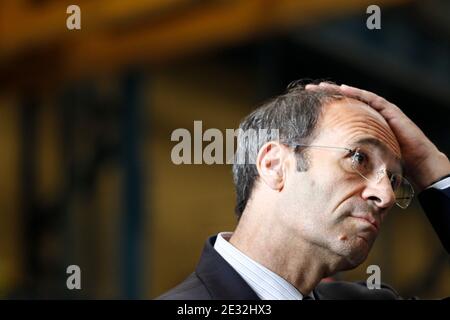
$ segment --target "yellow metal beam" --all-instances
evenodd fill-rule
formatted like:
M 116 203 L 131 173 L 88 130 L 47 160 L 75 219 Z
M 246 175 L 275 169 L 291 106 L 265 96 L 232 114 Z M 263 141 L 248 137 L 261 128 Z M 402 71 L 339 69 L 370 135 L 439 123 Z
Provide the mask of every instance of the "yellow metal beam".
M 192 0 L 134 0 L 130 1 L 118 0 L 98 0 L 94 1 L 88 0 L 75 1 L 69 0 L 57 0 L 45 5 L 31 5 L 23 1 L 12 0 L 4 1 L 0 8 L 0 58 L 21 52 L 39 45 L 63 41 L 68 37 L 73 37 L 66 28 L 66 20 L 68 16 L 66 10 L 68 6 L 75 3 L 80 6 L 82 21 L 82 31 L 76 35 L 81 37 L 113 28 L 118 25 L 132 24 L 134 20 L 144 17 L 154 18 L 160 13 L 165 13 L 170 10 L 193 2 Z
M 362 21 L 361 28 L 365 28 L 364 20 L 365 10 L 373 1 L 369 0 L 321 0 L 309 1 L 287 0 L 247 0 L 245 1 L 213 1 L 204 5 L 191 8 L 167 19 L 163 19 L 156 23 L 150 22 L 140 28 L 134 28 L 132 32 L 116 34 L 110 33 L 92 35 L 91 39 L 84 38 L 72 46 L 67 62 L 69 67 L 75 72 L 94 65 L 98 68 L 108 68 L 112 65 L 120 65 L 142 61 L 152 64 L 157 64 L 200 51 L 207 48 L 223 46 L 270 33 L 278 32 L 319 19 L 339 15 L 353 11 L 361 11 Z M 386 1 L 378 1 L 380 6 L 406 3 L 408 0 Z
M 137 0 L 131 1 L 115 0 L 79 1 L 82 13 L 82 31 L 67 31 L 65 24 L 65 9 L 69 1 L 59 0 L 51 6 L 34 11 L 4 15 L 8 24 L 14 20 L 27 21 L 22 25 L 15 23 L 12 28 L 3 25 L 0 46 L 0 66 L 12 58 L 32 48 L 50 46 L 58 49 L 58 72 L 65 78 L 87 73 L 106 71 L 131 63 L 143 62 L 156 65 L 209 48 L 222 46 L 271 33 L 283 31 L 300 24 L 352 12 L 360 12 L 363 29 L 365 12 L 368 5 L 372 4 L 372 0 L 223 0 L 199 2 L 190 0 L 157 0 L 151 1 Z M 383 8 L 388 6 L 404 4 L 411 0 L 380 0 L 377 4 Z M 43 66 L 52 65 L 52 57 Z

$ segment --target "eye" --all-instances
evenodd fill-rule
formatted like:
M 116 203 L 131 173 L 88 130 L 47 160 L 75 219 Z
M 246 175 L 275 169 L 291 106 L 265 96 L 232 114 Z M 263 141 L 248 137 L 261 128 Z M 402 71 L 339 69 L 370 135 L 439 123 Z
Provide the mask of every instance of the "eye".
M 358 150 L 356 150 L 353 155 L 352 157 L 352 161 L 354 164 L 355 165 L 361 166 L 365 164 L 366 161 L 367 163 L 368 158 L 366 154 Z

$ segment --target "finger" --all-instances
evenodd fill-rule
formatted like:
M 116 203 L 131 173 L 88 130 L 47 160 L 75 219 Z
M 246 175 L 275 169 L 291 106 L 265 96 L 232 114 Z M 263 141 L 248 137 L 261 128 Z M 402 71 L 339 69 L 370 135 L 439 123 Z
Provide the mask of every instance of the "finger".
M 321 82 L 318 87 L 328 90 L 335 90 L 340 92 L 347 97 L 356 99 L 361 101 L 371 106 L 377 111 L 381 111 L 386 107 L 387 101 L 381 97 L 371 92 L 357 88 L 344 85 L 339 86 L 335 84 L 325 82 Z
M 321 88 L 318 85 L 314 84 L 307 84 L 305 87 L 306 90 L 312 90 L 310 91 L 318 90 Z
M 382 98 L 371 92 L 353 87 L 342 85 L 341 86 L 331 83 L 326 82 L 322 82 L 317 85 L 315 84 L 311 84 L 304 87 L 307 89 L 312 90 L 316 90 L 320 89 L 340 92 L 348 98 L 352 98 L 363 102 L 370 105 L 376 110 L 380 112 L 387 106 L 384 105 L 388 102 Z
M 396 112 L 397 107 L 383 98 L 369 91 L 346 85 L 338 85 L 326 82 L 322 82 L 318 85 L 311 85 L 311 89 L 317 90 L 318 88 L 328 90 L 335 90 L 340 92 L 347 97 L 356 99 L 361 101 L 367 104 L 379 112 L 383 114 L 388 118 L 392 117 L 392 112 Z
M 344 84 L 340 86 L 341 91 L 345 92 L 349 95 L 353 97 L 357 98 L 367 103 L 373 103 L 376 99 L 378 96 L 375 94 L 366 90 L 361 89 L 354 87 L 348 86 Z
M 407 116 L 396 105 L 391 103 L 385 99 L 369 91 L 345 85 L 341 85 L 341 92 L 345 95 L 349 97 L 357 99 L 366 103 L 381 114 L 389 123 L 393 119 L 407 119 Z
M 368 104 L 378 111 L 381 111 L 387 108 L 392 108 L 396 105 L 394 105 L 383 98 L 369 91 L 345 85 L 341 85 L 340 88 L 342 92 L 346 95 L 351 97 L 356 98 Z
M 322 82 L 318 85 L 322 88 L 327 89 L 331 89 L 340 91 L 340 87 L 338 85 L 330 83 L 324 82 Z
M 337 85 L 332 83 L 324 82 L 320 82 L 319 84 L 313 83 L 308 84 L 304 87 L 307 88 L 328 88 L 339 89 L 341 88 Z
M 305 89 L 310 90 L 328 90 L 341 91 L 339 86 L 333 84 L 322 82 L 319 84 L 309 84 L 305 86 Z

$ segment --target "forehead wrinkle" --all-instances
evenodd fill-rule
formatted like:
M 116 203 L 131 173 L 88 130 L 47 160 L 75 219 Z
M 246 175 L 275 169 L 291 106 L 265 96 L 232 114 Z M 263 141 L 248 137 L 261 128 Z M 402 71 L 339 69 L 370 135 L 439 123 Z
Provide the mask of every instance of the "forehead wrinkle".
M 354 131 L 361 132 L 361 134 L 371 134 L 388 145 L 388 146 L 399 159 L 401 155 L 399 146 L 395 136 L 387 123 L 382 116 L 376 113 L 381 118 L 379 119 L 370 111 L 371 109 L 360 108 L 361 112 L 357 112 L 358 110 L 347 108 L 351 112 L 349 116 L 345 117 L 342 112 L 333 112 L 333 107 L 329 108 L 327 113 L 324 117 L 324 123 L 328 128 L 337 129 L 356 134 Z M 360 103 L 369 108 L 371 107 L 358 101 Z
M 349 140 L 355 140 L 355 137 L 363 135 L 368 135 L 372 136 L 382 144 L 385 144 L 387 148 L 389 148 L 395 156 L 397 158 L 401 158 L 400 153 L 398 146 L 394 142 L 396 138 L 382 127 L 374 124 L 370 129 L 362 123 L 353 127 L 349 130 Z

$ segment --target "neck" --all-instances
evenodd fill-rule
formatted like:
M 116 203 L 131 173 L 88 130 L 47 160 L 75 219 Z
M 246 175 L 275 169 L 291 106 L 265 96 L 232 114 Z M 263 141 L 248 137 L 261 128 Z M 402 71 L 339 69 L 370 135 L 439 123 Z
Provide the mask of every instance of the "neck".
M 308 295 L 317 285 L 324 278 L 335 273 L 338 266 L 336 261 L 330 261 L 330 253 L 323 248 L 310 244 L 305 240 L 294 237 L 275 221 L 268 221 L 265 219 L 251 219 L 243 214 L 238 226 L 230 239 L 230 243 L 242 252 L 254 260 L 280 276 L 289 282 L 299 290 L 302 295 Z

